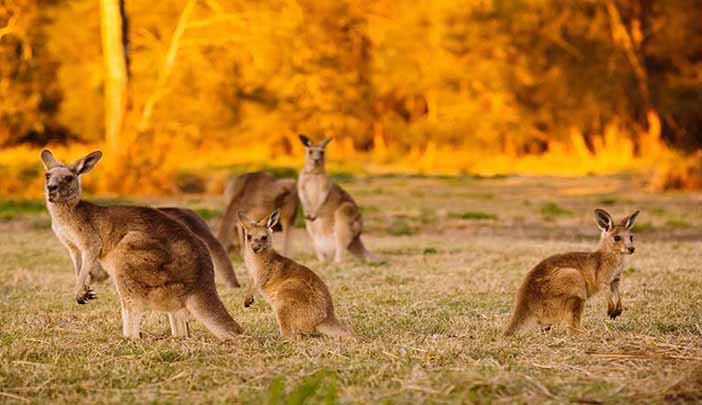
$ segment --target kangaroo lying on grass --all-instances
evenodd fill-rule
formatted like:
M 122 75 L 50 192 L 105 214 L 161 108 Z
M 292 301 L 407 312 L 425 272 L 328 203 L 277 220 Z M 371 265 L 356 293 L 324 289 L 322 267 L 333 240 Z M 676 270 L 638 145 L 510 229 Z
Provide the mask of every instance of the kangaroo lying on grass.
M 173 336 L 188 336 L 188 321 L 191 315 L 203 323 L 218 338 L 229 338 L 243 331 L 231 317 L 218 297 L 214 282 L 213 265 L 204 242 L 173 217 L 153 208 L 128 206 L 100 206 L 81 200 L 80 176 L 93 168 L 101 157 L 102 152 L 94 152 L 68 166 L 58 161 L 45 149 L 40 155 L 46 169 L 46 204 L 51 217 L 53 231 L 68 250 L 75 267 L 79 269 L 75 291 L 75 299 L 81 305 L 96 297 L 88 285 L 89 274 L 101 265 L 110 274 L 120 299 L 124 337 L 140 339 L 140 324 L 145 308 L 168 313 Z
M 222 219 L 219 231 L 218 238 L 226 250 L 237 255 L 241 254 L 243 234 L 241 230 L 237 216 L 238 211 L 243 211 L 252 218 L 260 220 L 275 209 L 281 209 L 281 220 L 274 231 L 281 231 L 283 238 L 282 254 L 287 255 L 289 248 L 289 233 L 294 224 L 296 214 L 299 204 L 296 187 L 294 179 L 277 179 L 271 174 L 267 172 L 253 172 L 243 174 L 233 179 L 227 186 L 225 190 L 225 198 L 228 204 Z
M 367 250 L 361 240 L 362 227 L 362 220 L 359 208 L 350 195 L 331 180 L 325 171 L 325 148 L 332 139 L 328 138 L 314 146 L 304 134 L 299 137 L 306 150 L 305 159 L 305 165 L 298 178 L 298 193 L 304 210 L 307 230 L 313 241 L 317 256 L 320 261 L 326 260 L 333 254 L 335 262 L 339 263 L 343 261 L 344 254 L 347 249 L 360 260 L 373 261 L 377 259 Z
M 567 323 L 570 333 L 579 333 L 582 314 L 586 300 L 602 289 L 608 290 L 608 314 L 613 320 L 623 312 L 619 287 L 624 264 L 624 255 L 633 254 L 635 250 L 631 230 L 639 213 L 638 210 L 618 224 L 614 224 L 611 216 L 604 210 L 598 208 L 595 212 L 598 226 L 602 232 L 598 249 L 593 252 L 577 252 L 554 255 L 544 260 L 529 272 L 517 294 L 514 312 L 504 334 L 508 336 L 522 333 L 535 326 L 547 329 L 552 325 L 562 322 Z
M 271 246 L 272 230 L 280 218 L 280 211 L 276 210 L 261 221 L 254 221 L 241 211 L 237 214 L 245 234 L 244 260 L 253 283 L 244 301 L 245 308 L 254 303 L 253 290 L 256 289 L 273 308 L 275 312 L 281 335 L 287 337 L 298 337 L 303 334 L 317 332 L 334 337 L 344 337 L 351 336 L 351 331 L 339 323 L 335 316 L 332 299 L 324 282 L 311 270 L 277 253 Z

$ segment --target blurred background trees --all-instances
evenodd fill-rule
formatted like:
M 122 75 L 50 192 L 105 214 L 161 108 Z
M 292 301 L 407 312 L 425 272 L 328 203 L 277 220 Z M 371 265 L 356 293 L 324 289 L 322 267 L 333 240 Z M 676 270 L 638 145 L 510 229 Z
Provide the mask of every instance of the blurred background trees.
M 270 161 L 288 164 L 297 154 L 296 132 L 336 137 L 333 147 L 339 159 L 364 156 L 378 166 L 409 166 L 410 170 L 444 172 L 554 171 L 573 165 L 573 172 L 620 169 L 669 147 L 688 152 L 702 147 L 702 5 L 696 0 L 583 0 L 567 2 L 552 0 L 336 0 L 285 0 L 224 2 L 213 0 L 122 1 L 126 12 L 129 71 L 124 108 L 124 120 L 117 132 L 106 125 L 106 111 L 115 98 L 105 60 L 109 32 L 120 33 L 119 20 L 106 19 L 104 4 L 119 5 L 119 0 L 3 0 L 0 10 L 0 144 L 7 148 L 51 142 L 100 144 L 110 137 L 119 138 L 119 159 L 129 156 L 131 179 L 115 174 L 120 186 L 133 190 L 154 172 L 172 174 L 184 165 L 179 152 L 208 151 L 207 157 L 220 165 Z M 151 180 L 153 188 L 169 187 L 163 175 Z M 551 169 L 538 166 L 549 160 Z

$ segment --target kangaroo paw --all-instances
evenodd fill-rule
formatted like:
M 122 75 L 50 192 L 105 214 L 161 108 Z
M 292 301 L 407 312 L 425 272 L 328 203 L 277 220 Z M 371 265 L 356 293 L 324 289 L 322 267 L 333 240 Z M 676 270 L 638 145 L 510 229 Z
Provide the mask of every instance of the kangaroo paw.
M 97 297 L 96 293 L 89 288 L 85 288 L 84 290 L 76 294 L 76 301 L 77 303 L 82 305 L 93 299 L 96 299 Z
M 608 316 L 613 320 L 615 319 L 622 314 L 622 309 L 620 308 L 616 308 L 608 310 Z

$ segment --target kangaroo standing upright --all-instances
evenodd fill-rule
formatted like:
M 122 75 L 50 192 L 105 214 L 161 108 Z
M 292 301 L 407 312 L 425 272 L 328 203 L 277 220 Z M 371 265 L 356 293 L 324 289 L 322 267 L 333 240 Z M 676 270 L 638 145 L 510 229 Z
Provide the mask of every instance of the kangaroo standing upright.
M 586 300 L 604 288 L 608 293 L 608 314 L 613 320 L 623 312 L 619 288 L 624 264 L 624 256 L 633 254 L 635 249 L 631 230 L 640 211 L 635 212 L 616 225 L 610 214 L 601 209 L 596 209 L 595 213 L 598 226 L 602 232 L 598 249 L 593 252 L 576 252 L 554 255 L 542 261 L 528 273 L 517 294 L 514 312 L 504 334 L 508 336 L 524 332 L 536 326 L 546 329 L 555 324 L 564 322 L 568 325 L 570 334 L 580 332 L 581 317 Z
M 365 247 L 361 239 L 362 227 L 362 220 L 359 208 L 350 195 L 331 180 L 325 171 L 325 148 L 332 139 L 328 138 L 316 145 L 312 144 L 304 134 L 299 137 L 306 150 L 304 167 L 298 178 L 298 193 L 305 215 L 306 228 L 313 241 L 318 260 L 325 261 L 333 255 L 335 262 L 339 263 L 343 261 L 344 255 L 347 250 L 361 260 L 374 260 L 373 256 Z
M 96 297 L 88 285 L 89 274 L 100 265 L 109 273 L 115 285 L 120 300 L 124 337 L 140 339 L 140 324 L 146 308 L 168 313 L 173 336 L 188 336 L 188 321 L 191 315 L 203 323 L 218 338 L 229 338 L 241 332 L 241 328 L 231 317 L 222 303 L 215 288 L 213 265 L 204 242 L 174 218 L 153 208 L 129 206 L 101 206 L 81 200 L 80 176 L 92 169 L 101 157 L 102 152 L 94 152 L 68 166 L 57 161 L 47 149 L 40 154 L 46 170 L 46 204 L 51 217 L 53 231 L 69 252 L 77 275 L 75 298 L 80 305 Z
M 258 290 L 273 308 L 275 312 L 281 335 L 288 337 L 297 337 L 306 333 L 318 332 L 332 337 L 344 337 L 352 335 L 350 330 L 339 323 L 335 316 L 332 298 L 324 282 L 310 269 L 278 254 L 272 247 L 272 230 L 279 219 L 280 211 L 276 210 L 267 217 L 258 222 L 251 219 L 242 212 L 237 214 L 245 234 L 244 261 L 253 283 L 244 303 L 247 307 L 253 303 L 253 290 Z

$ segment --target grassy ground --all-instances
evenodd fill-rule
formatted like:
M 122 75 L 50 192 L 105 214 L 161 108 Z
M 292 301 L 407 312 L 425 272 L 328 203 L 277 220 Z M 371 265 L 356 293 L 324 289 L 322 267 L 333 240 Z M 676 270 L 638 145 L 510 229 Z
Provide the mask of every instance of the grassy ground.
M 334 296 L 339 318 L 353 327 L 359 337 L 354 343 L 313 337 L 294 343 L 279 337 L 271 309 L 261 301 L 246 311 L 242 306 L 243 290 L 219 290 L 229 310 L 247 332 L 234 342 L 220 343 L 195 322 L 191 339 L 171 339 L 165 315 L 151 314 L 142 326 L 146 336 L 136 343 L 122 339 L 117 299 L 110 284 L 96 285 L 99 299 L 81 307 L 72 301 L 72 271 L 68 256 L 49 229 L 48 217 L 31 202 L 15 202 L 0 210 L 0 392 L 0 401 L 63 402 L 83 401 L 104 402 L 235 402 L 284 401 L 294 404 L 307 397 L 313 402 L 330 401 L 369 403 L 532 401 L 623 402 L 702 401 L 702 195 L 646 194 L 633 179 L 622 177 L 567 179 L 523 178 L 477 179 L 383 177 L 370 179 L 346 179 L 344 185 L 364 208 L 368 246 L 387 262 L 373 267 L 353 261 L 340 266 L 315 262 L 303 229 L 295 230 L 294 257 L 309 265 L 326 280 Z M 598 236 L 591 210 L 599 206 L 609 210 L 618 218 L 640 207 L 636 252 L 626 267 L 623 288 L 625 313 L 615 321 L 608 320 L 603 295 L 590 300 L 585 310 L 583 336 L 570 337 L 561 329 L 508 340 L 499 336 L 510 312 L 514 293 L 525 273 L 542 258 L 551 253 L 594 248 Z M 146 200 L 149 204 L 180 204 L 200 209 L 215 226 L 224 203 L 214 199 Z M 249 281 L 240 262 L 235 269 L 245 285 Z

